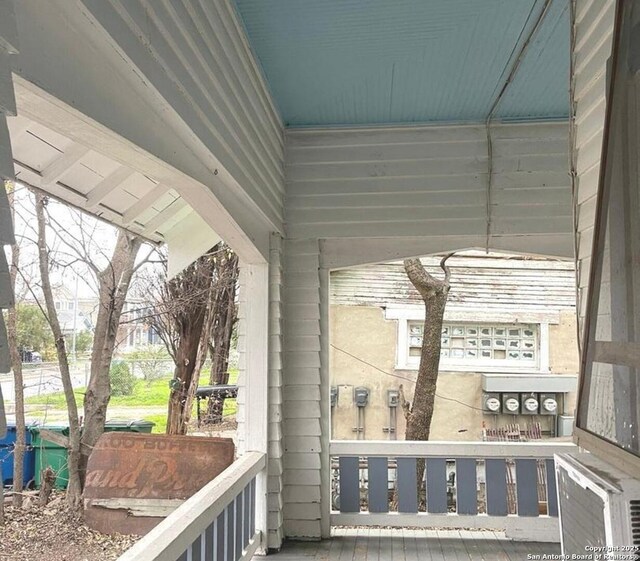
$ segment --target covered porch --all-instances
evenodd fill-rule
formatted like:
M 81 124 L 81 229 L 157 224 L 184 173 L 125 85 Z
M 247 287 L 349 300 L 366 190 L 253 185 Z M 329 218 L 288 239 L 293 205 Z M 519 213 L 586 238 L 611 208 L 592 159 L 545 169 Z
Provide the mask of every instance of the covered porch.
M 527 555 L 535 554 L 551 556 L 560 554 L 560 544 L 528 542 L 519 542 L 507 539 L 501 532 L 464 530 L 394 529 L 362 528 L 358 529 L 337 528 L 333 530 L 331 539 L 318 542 L 287 542 L 279 553 L 271 557 L 278 561 L 339 561 L 346 559 L 357 561 L 410 561 L 485 560 L 516 561 L 527 559 Z
M 240 354 L 238 458 L 231 467 L 184 503 L 122 557 L 121 561 L 242 560 L 269 553 L 276 559 L 523 559 L 528 554 L 559 553 L 560 533 L 554 455 L 575 451 L 573 443 L 355 442 L 330 440 L 329 273 L 339 268 L 469 248 L 576 258 L 580 321 L 584 317 L 605 106 L 606 61 L 610 53 L 615 1 L 493 0 L 482 4 L 447 0 L 361 3 L 262 2 L 218 0 L 180 3 L 97 0 L 40 2 L 24 0 L 0 5 L 0 176 L 28 175 L 39 189 L 170 247 L 183 265 L 196 258 L 213 236 L 228 242 L 241 258 L 239 349 Z M 49 162 L 28 163 L 23 135 L 44 126 L 63 140 Z M 90 152 L 127 169 L 114 177 L 96 172 L 93 184 L 73 187 L 62 175 L 74 166 L 89 167 Z M 106 202 L 132 173 L 148 179 L 147 188 Z M 416 460 L 426 459 L 424 483 L 417 485 Z M 171 189 L 172 198 L 165 211 L 155 203 Z M 10 243 L 10 231 L 0 220 L 0 242 Z M 447 488 L 447 473 L 456 471 L 456 489 Z M 399 495 L 396 502 L 388 493 L 391 478 Z
M 329 561 L 341 559 L 518 559 L 521 552 L 540 554 L 559 552 L 558 500 L 553 456 L 575 450 L 573 443 L 466 443 L 462 442 L 336 441 L 331 444 L 330 452 L 336 468 L 332 481 L 331 534 L 323 541 L 287 542 L 274 557 L 284 559 L 323 559 Z M 222 474 L 175 511 L 120 558 L 124 561 L 223 559 L 250 559 L 258 551 L 260 540 L 255 477 L 265 468 L 265 455 L 253 452 L 244 455 Z M 421 500 L 416 479 L 416 460 L 426 459 L 425 501 Z M 454 463 L 456 485 L 449 500 L 446 466 Z M 391 472 L 394 482 L 388 486 Z

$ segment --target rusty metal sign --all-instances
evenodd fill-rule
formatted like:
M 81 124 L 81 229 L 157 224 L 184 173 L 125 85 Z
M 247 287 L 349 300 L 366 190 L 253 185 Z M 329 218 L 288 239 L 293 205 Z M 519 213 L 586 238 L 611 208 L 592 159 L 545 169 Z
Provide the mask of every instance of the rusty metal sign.
M 185 499 L 191 496 L 233 463 L 235 450 L 232 439 L 207 437 L 152 435 L 112 432 L 103 434 L 98 441 L 89 459 L 84 495 L 85 521 L 91 527 L 103 533 L 145 534 Z

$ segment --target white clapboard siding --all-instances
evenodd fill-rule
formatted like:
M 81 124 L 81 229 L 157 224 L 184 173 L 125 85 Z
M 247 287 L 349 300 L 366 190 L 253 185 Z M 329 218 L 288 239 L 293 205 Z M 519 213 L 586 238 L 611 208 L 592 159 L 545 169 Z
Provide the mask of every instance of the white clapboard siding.
M 112 48 L 121 56 L 113 80 L 121 80 L 120 71 L 139 76 L 144 80 L 144 100 L 150 108 L 164 108 L 171 123 L 165 132 L 165 136 L 180 135 L 187 139 L 190 148 L 212 172 L 220 164 L 226 173 L 220 176 L 246 194 L 277 230 L 282 224 L 283 176 L 283 133 L 280 119 L 250 48 L 242 26 L 230 0 L 196 0 L 188 2 L 121 2 L 114 0 L 81 0 L 74 14 L 67 14 L 65 6 L 31 3 L 16 3 L 29 46 L 21 72 L 28 80 L 31 73 L 39 74 L 36 49 L 40 46 L 32 28 L 41 19 L 47 19 L 48 26 L 56 28 L 56 18 L 69 18 L 80 12 L 92 25 L 77 22 L 82 32 L 88 27 L 94 29 L 94 42 L 103 41 L 93 52 L 95 64 L 99 64 Z M 65 37 L 74 47 L 60 46 L 73 57 L 66 64 L 73 65 L 76 60 L 88 65 L 84 54 L 75 51 L 91 47 Z M 184 164 L 184 154 L 163 155 L 171 165 Z M 132 103 L 140 101 L 136 86 L 128 86 Z M 55 83 L 56 77 L 47 76 L 41 87 L 48 89 Z M 84 105 L 83 96 L 96 84 L 89 84 L 76 94 Z M 110 110 L 114 119 L 124 112 L 111 102 Z M 54 31 L 47 30 L 46 40 L 60 40 Z M 155 153 L 157 144 L 144 137 L 152 148 Z M 100 112 L 91 107 L 90 117 Z M 113 69 L 105 68 L 103 72 L 110 74 Z M 74 34 L 71 27 L 66 33 Z M 174 124 L 179 130 L 171 130 Z
M 575 44 L 572 55 L 574 60 L 573 97 L 575 116 L 573 150 L 572 156 L 577 174 L 577 211 L 578 275 L 580 310 L 580 319 L 583 319 L 586 305 L 593 238 L 593 228 L 599 175 L 606 104 L 606 65 L 610 55 L 614 21 L 615 0 L 576 0 L 574 22 Z
M 282 262 L 283 252 L 281 235 L 275 234 L 271 235 L 269 271 L 269 362 L 268 366 L 269 386 L 269 421 L 268 436 L 269 442 L 268 473 L 268 546 L 271 550 L 281 548 L 284 535 L 282 507 L 283 476 L 284 472 L 283 459 L 284 454 L 282 420 L 283 390 L 282 386 L 283 380 L 283 271 Z
M 319 267 L 320 263 L 319 245 L 317 240 L 287 240 L 284 265 L 285 295 L 284 301 L 285 335 L 283 406 L 284 422 L 284 528 L 286 537 L 320 538 L 322 533 L 321 522 L 321 493 L 320 489 L 322 440 L 321 414 L 320 299 Z
M 464 252 L 449 259 L 448 264 L 451 271 L 451 290 L 447 307 L 448 312 L 470 308 L 521 311 L 543 311 L 549 308 L 556 310 L 573 310 L 575 306 L 575 271 L 573 261 L 524 258 L 494 254 L 484 255 L 479 252 Z M 392 305 L 422 304 L 422 299 L 408 280 L 402 262 L 394 262 L 335 271 L 331 273 L 331 303 L 338 305 L 359 305 L 384 307 Z M 422 260 L 431 272 L 437 276 L 442 274 L 439 265 L 440 257 L 427 257 Z
M 289 238 L 344 238 L 438 236 L 475 236 L 475 245 L 485 246 L 488 218 L 491 223 L 491 243 L 499 238 L 532 235 L 530 252 L 536 252 L 536 236 L 559 234 L 571 239 L 572 221 L 570 184 L 567 172 L 568 125 L 563 122 L 500 125 L 491 126 L 492 147 L 490 213 L 487 217 L 488 148 L 486 130 L 483 125 L 447 126 L 337 130 L 315 130 L 287 131 L 285 176 L 287 189 L 286 227 Z

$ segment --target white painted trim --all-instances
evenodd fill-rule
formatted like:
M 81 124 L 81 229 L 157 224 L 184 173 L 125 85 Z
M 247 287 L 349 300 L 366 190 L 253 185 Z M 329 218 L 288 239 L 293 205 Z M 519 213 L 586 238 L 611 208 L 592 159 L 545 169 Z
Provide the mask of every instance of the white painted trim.
M 408 332 L 408 324 L 409 320 L 405 319 L 398 319 L 398 333 L 396 345 L 396 369 L 404 369 L 417 370 L 419 365 L 409 365 L 408 346 L 408 341 L 409 337 Z M 385 319 L 389 319 L 386 314 L 385 312 Z M 424 318 L 424 310 L 423 312 L 423 320 Z
M 538 339 L 539 339 L 538 356 L 539 372 L 546 373 L 550 372 L 550 347 L 549 326 L 549 322 L 543 322 L 539 324 Z
M 245 396 L 244 403 L 244 447 L 249 452 L 268 453 L 268 351 L 269 315 L 269 272 L 267 263 L 247 265 L 243 263 L 246 295 L 243 299 L 245 303 L 244 318 L 246 333 L 245 364 L 246 368 L 245 373 L 246 379 L 244 389 Z M 262 533 L 264 541 L 260 547 L 260 551 L 266 553 L 266 540 L 268 533 L 268 476 L 266 468 L 256 478 L 256 530 Z
M 484 309 L 467 308 L 463 311 L 445 311 L 444 322 L 504 323 L 519 323 L 528 324 L 535 323 L 539 324 L 545 322 L 551 324 L 559 324 L 560 320 L 560 314 L 556 311 L 551 312 L 542 310 L 536 311 L 532 311 L 526 310 L 521 312 L 491 311 Z M 385 309 L 385 319 L 390 320 L 398 319 L 411 320 L 424 320 L 424 306 L 419 305 L 417 306 L 390 306 Z
M 95 211 L 101 202 L 122 183 L 134 174 L 134 171 L 128 167 L 122 166 L 103 179 L 86 194 L 86 206 L 88 210 Z M 67 171 L 70 165 L 63 171 Z
M 42 170 L 42 185 L 45 186 L 55 183 L 62 175 L 67 172 L 70 167 L 79 161 L 90 151 L 88 147 L 78 144 L 74 144 L 63 153 L 63 154 Z
M 329 323 L 330 319 L 329 309 L 330 303 L 329 291 L 330 279 L 330 273 L 328 269 L 322 267 L 319 271 L 320 295 L 320 322 L 321 328 L 320 345 L 321 351 L 320 355 L 321 361 L 320 379 L 321 435 L 320 469 L 321 483 L 321 536 L 329 539 L 331 531 L 330 513 L 331 505 L 331 460 L 329 451 L 331 435 L 330 375 L 330 352 L 329 345 L 330 327 Z
M 386 513 L 343 513 L 332 512 L 331 519 L 332 525 L 351 526 L 408 527 L 466 529 L 480 529 L 505 530 L 506 537 L 523 541 L 539 541 L 556 543 L 560 542 L 559 519 L 555 517 L 544 516 L 534 517 L 519 517 L 515 514 L 502 517 L 483 514 L 474 515 L 442 514 L 431 514 L 427 513 L 407 514 L 394 512 Z
M 469 236 L 441 236 L 371 237 L 326 239 L 323 265 L 334 270 L 366 265 L 429 254 L 470 249 L 484 249 L 485 240 L 481 235 Z M 572 236 L 564 234 L 535 235 L 535 247 L 537 252 L 531 255 L 540 255 L 552 257 L 573 258 Z M 514 236 L 493 236 L 492 249 L 517 252 L 521 254 L 530 254 L 533 237 L 512 235 Z
M 258 551 L 261 545 L 262 540 L 261 537 L 262 537 L 260 533 L 256 531 L 254 535 L 250 540 L 249 544 L 243 551 L 241 556 L 238 561 L 250 561 L 256 553 L 259 554 Z
M 462 458 L 466 457 L 479 459 L 486 458 L 534 458 L 538 459 L 553 458 L 555 454 L 574 452 L 578 450 L 574 443 L 549 442 L 545 441 L 520 443 L 506 442 L 471 442 L 449 441 L 392 441 L 384 440 L 356 441 L 339 440 L 330 442 L 330 456 L 354 456 L 369 457 L 373 456 L 388 457 L 423 457 Z
M 179 507 L 128 550 L 120 556 L 118 561 L 175 561 L 208 527 L 226 507 L 246 486 L 251 480 L 266 469 L 266 455 L 255 452 L 250 452 L 240 458 L 218 476 Z
M 549 364 L 549 321 L 543 323 L 533 322 L 526 322 L 538 326 L 538 346 L 536 354 L 536 360 L 530 362 L 510 360 L 484 360 L 480 359 L 466 360 L 441 358 L 439 369 L 441 373 L 454 372 L 501 373 L 548 373 L 550 369 Z M 385 310 L 385 319 L 395 319 L 394 315 L 406 316 L 410 314 L 410 318 L 397 318 L 398 323 L 395 370 L 418 371 L 420 357 L 410 357 L 408 350 L 408 322 L 413 321 L 424 321 L 424 310 L 419 316 L 413 309 L 405 308 L 393 308 L 388 316 Z M 494 324 L 505 323 L 510 325 L 525 322 L 507 321 L 497 321 L 487 322 L 474 316 L 470 319 L 457 321 L 462 322 L 471 322 L 479 324 Z M 450 324 L 455 322 L 445 317 L 444 323 Z

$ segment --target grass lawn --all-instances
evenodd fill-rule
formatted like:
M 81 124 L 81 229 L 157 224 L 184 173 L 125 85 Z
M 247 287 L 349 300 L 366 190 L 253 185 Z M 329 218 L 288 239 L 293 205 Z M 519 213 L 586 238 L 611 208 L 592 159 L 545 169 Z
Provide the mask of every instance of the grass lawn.
M 148 384 L 143 380 L 137 380 L 132 395 L 120 396 L 112 396 L 109 403 L 110 410 L 118 408 L 118 417 L 122 417 L 123 410 L 131 410 L 130 419 L 140 419 L 156 423 L 153 432 L 166 432 L 166 413 L 155 412 L 147 414 L 143 409 L 152 408 L 166 408 L 168 403 L 170 376 L 155 380 Z M 66 411 L 66 404 L 63 391 L 37 396 L 32 396 L 25 399 L 26 405 L 35 405 L 44 407 L 48 412 L 61 411 Z M 235 399 L 226 399 L 223 415 L 228 416 L 236 415 L 237 407 Z M 85 388 L 78 388 L 74 391 L 78 406 L 81 407 Z M 209 371 L 202 373 L 199 381 L 199 385 L 209 385 Z M 230 373 L 230 384 L 237 383 L 238 371 L 234 368 Z M 196 416 L 196 402 L 193 407 L 192 418 Z

